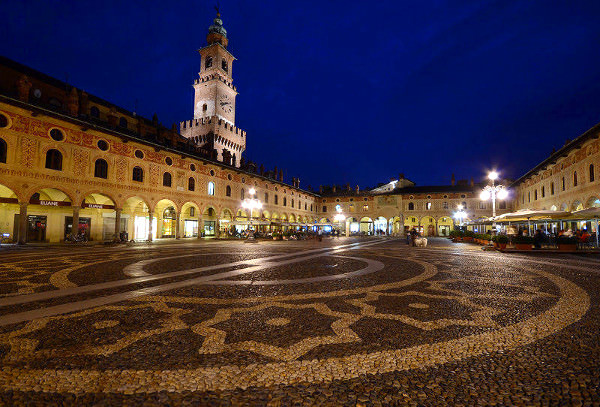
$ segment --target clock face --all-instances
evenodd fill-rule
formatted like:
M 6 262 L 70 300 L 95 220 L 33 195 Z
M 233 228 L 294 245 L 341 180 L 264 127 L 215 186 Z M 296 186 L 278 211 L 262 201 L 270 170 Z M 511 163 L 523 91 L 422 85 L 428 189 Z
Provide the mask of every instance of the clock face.
M 219 105 L 223 111 L 227 113 L 231 113 L 233 110 L 233 106 L 232 102 L 229 98 L 228 95 L 222 95 L 219 99 Z

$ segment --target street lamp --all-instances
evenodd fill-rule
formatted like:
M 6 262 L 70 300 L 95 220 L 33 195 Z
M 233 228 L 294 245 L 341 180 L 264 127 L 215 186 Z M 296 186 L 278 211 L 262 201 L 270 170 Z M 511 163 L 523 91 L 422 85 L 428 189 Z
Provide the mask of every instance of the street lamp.
M 334 220 L 340 224 L 346 219 L 346 216 L 342 214 L 342 209 L 340 205 L 337 205 L 336 208 L 337 214 L 334 216 Z
M 254 209 L 262 209 L 262 203 L 260 200 L 253 198 L 256 192 L 254 188 L 251 188 L 249 191 L 250 198 L 247 198 L 242 201 L 242 207 L 249 210 L 250 215 L 249 216 L 249 227 L 248 240 L 255 241 L 254 232 L 252 228 L 252 213 Z
M 499 174 L 495 171 L 493 171 L 488 174 L 488 178 L 491 182 L 491 185 L 487 185 L 482 191 L 480 195 L 480 200 L 486 201 L 491 198 L 492 202 L 493 233 L 495 233 L 496 229 L 496 225 L 495 221 L 496 215 L 496 199 L 505 200 L 508 196 L 508 190 L 502 185 L 496 185 L 495 182 L 499 178 Z
M 459 222 L 459 226 L 463 227 L 462 226 L 464 217 L 465 219 L 467 215 L 466 212 L 462 209 L 464 209 L 462 204 L 459 204 L 457 207 L 457 212 L 455 212 L 454 216 Z

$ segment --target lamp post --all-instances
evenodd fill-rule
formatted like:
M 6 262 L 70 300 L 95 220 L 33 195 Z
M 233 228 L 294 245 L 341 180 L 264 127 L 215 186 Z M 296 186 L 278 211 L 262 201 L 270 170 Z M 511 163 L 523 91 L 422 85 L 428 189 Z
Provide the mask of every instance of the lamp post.
M 339 224 L 346 219 L 345 215 L 342 214 L 342 209 L 340 205 L 337 205 L 336 208 L 337 213 L 334 217 L 334 220 Z
M 482 191 L 480 195 L 480 200 L 486 201 L 491 198 L 492 202 L 493 233 L 496 233 L 496 224 L 495 220 L 496 216 L 496 199 L 503 200 L 508 197 L 508 190 L 504 186 L 499 184 L 498 185 L 494 184 L 499 177 L 499 174 L 495 171 L 493 171 L 488 174 L 488 178 L 491 182 L 491 185 L 487 185 Z
M 462 227 L 463 225 L 463 219 L 467 216 L 466 212 L 464 212 L 462 203 L 457 206 L 457 212 L 455 212 L 454 216 L 459 222 L 459 226 Z
M 256 192 L 254 188 L 251 188 L 249 191 L 250 198 L 247 198 L 242 201 L 242 207 L 249 210 L 249 231 L 247 241 L 251 241 L 256 242 L 253 229 L 252 228 L 252 213 L 254 209 L 262 209 L 262 202 L 254 197 Z

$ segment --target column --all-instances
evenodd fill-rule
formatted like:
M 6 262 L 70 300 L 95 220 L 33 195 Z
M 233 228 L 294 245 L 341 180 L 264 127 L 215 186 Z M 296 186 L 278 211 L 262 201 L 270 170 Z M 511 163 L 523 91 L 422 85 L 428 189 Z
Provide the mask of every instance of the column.
M 28 217 L 27 213 L 28 203 L 26 202 L 24 203 L 19 203 L 20 207 L 19 224 L 19 229 L 18 244 L 22 245 L 27 243 L 27 233 Z
M 175 235 L 176 239 L 180 239 L 181 238 L 180 229 L 181 213 L 177 211 L 176 216 Z
M 115 223 L 114 232 L 115 236 L 114 239 L 116 240 L 120 240 L 120 231 L 121 233 L 120 227 L 121 215 L 122 209 L 118 208 L 115 208 Z
M 202 238 L 202 234 L 204 230 L 204 224 L 202 215 L 199 215 L 198 218 L 198 234 L 197 238 L 200 239 Z
M 72 219 L 72 223 L 71 236 L 74 236 L 73 237 L 77 235 L 79 231 L 79 217 L 80 207 L 78 206 L 72 206 L 73 214 Z
M 153 217 L 153 212 L 149 212 L 149 220 L 148 237 L 148 241 L 152 241 L 153 240 L 152 236 L 153 226 L 153 221 L 154 215 Z

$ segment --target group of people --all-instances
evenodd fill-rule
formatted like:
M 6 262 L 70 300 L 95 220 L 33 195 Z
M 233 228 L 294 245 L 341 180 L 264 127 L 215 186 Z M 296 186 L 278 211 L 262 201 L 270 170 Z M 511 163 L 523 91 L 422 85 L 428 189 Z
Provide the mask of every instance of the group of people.
M 416 246 L 416 241 L 421 235 L 414 227 L 410 232 L 406 234 L 406 241 L 407 245 L 412 245 L 413 247 Z

